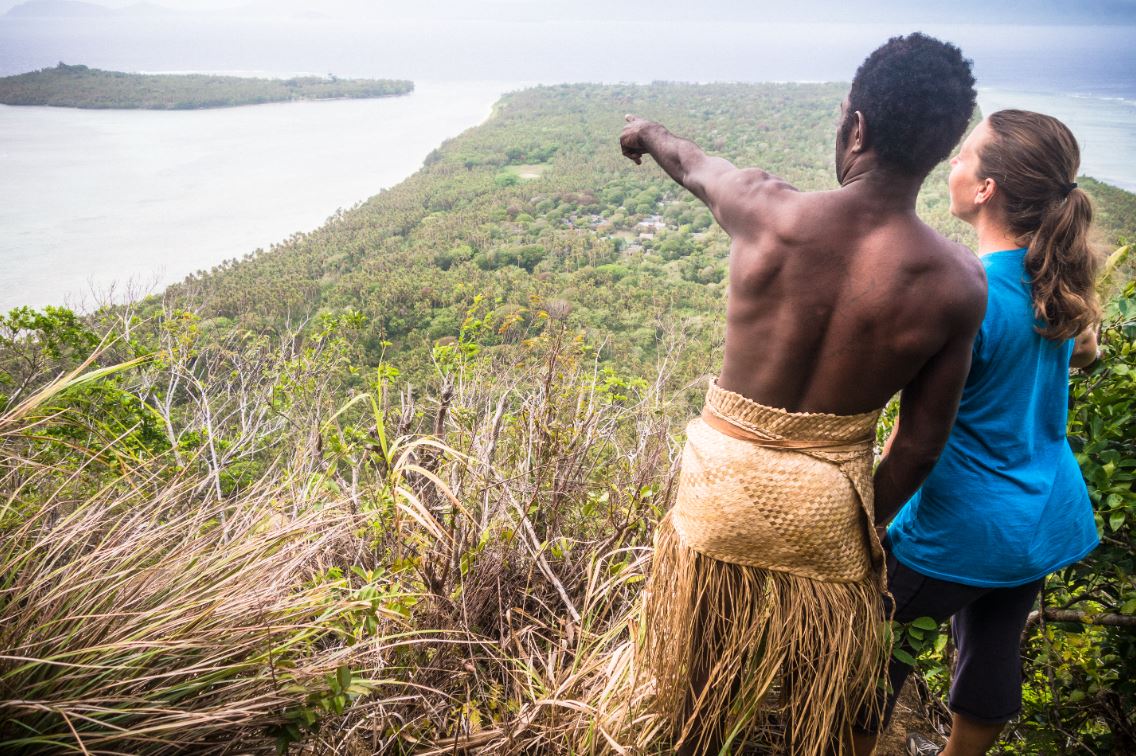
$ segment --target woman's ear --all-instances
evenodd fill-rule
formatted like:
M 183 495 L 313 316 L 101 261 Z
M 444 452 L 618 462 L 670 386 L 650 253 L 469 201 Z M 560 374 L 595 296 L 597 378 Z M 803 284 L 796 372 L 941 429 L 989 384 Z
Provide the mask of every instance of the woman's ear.
M 976 205 L 980 206 L 989 204 L 997 194 L 998 190 L 996 182 L 991 178 L 987 178 L 982 180 L 976 192 L 974 200 Z

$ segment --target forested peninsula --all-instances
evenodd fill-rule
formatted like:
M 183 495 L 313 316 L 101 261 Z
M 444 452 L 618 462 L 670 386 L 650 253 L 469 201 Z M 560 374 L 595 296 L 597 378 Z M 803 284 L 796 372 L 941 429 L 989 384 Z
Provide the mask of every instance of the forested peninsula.
M 11 105 L 69 107 L 89 109 L 137 109 L 176 110 L 218 108 L 301 100 L 376 98 L 407 94 L 413 91 L 415 85 L 409 80 L 323 78 L 314 76 L 277 79 L 196 74 L 141 74 L 99 70 L 82 65 L 68 65 L 61 62 L 57 66 L 23 74 L 0 78 L 0 104 Z
M 0 317 L 0 718 L 0 750 L 24 753 L 265 753 L 667 753 L 662 724 L 645 712 L 629 668 L 655 524 L 671 504 L 685 423 L 701 409 L 707 377 L 721 362 L 729 240 L 702 205 L 648 162 L 638 167 L 621 156 L 617 138 L 626 112 L 654 119 L 738 164 L 762 166 L 804 190 L 834 189 L 833 142 L 843 85 L 707 85 L 546 86 L 506 95 L 487 122 L 440 145 L 417 174 L 308 232 L 196 275 L 151 298 L 82 316 L 61 308 L 18 309 Z M 999 744 L 1004 753 L 1130 753 L 1136 743 L 1136 289 L 1128 243 L 1136 234 L 1136 196 L 1079 178 L 1093 198 L 1109 263 L 1100 288 L 1106 302 L 1100 363 L 1072 378 L 1069 436 L 1090 489 L 1103 543 L 1090 557 L 1050 576 L 1023 640 L 1024 709 Z M 949 722 L 946 687 L 954 652 L 947 628 L 925 618 L 891 628 L 917 650 L 912 726 L 929 731 Z M 933 172 L 917 202 L 921 216 L 948 236 L 972 244 L 969 228 L 949 216 L 945 164 Z M 893 736 L 882 743 L 881 756 L 903 752 Z M 879 426 L 882 439 L 895 419 L 894 403 Z

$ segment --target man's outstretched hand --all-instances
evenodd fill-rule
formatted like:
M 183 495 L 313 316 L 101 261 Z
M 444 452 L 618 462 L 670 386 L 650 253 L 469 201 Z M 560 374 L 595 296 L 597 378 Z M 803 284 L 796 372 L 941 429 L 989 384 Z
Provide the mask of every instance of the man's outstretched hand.
M 641 135 L 644 129 L 656 124 L 628 113 L 625 118 L 626 124 L 620 136 L 620 142 L 623 155 L 637 164 L 641 164 L 642 157 L 649 152 L 642 140 Z

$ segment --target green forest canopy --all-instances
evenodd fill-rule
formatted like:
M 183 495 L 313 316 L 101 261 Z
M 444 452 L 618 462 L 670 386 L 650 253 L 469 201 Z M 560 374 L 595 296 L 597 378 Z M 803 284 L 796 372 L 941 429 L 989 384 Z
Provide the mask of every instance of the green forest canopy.
M 300 100 L 343 98 L 371 98 L 406 94 L 414 90 L 413 82 L 404 80 L 341 79 L 331 76 L 324 78 L 311 76 L 286 79 L 276 79 L 196 74 L 141 74 L 99 70 L 82 65 L 70 65 L 60 62 L 56 67 L 0 78 L 0 103 L 8 105 L 29 105 L 71 107 L 93 109 L 201 109 Z
M 16 309 L 0 321 L 0 562 L 0 625 L 10 661 L 0 665 L 0 749 L 50 753 L 90 746 L 128 753 L 262 751 L 272 735 L 283 753 L 293 742 L 338 752 L 403 753 L 468 737 L 485 752 L 584 753 L 597 742 L 588 702 L 630 626 L 653 529 L 671 494 L 682 424 L 698 409 L 704 377 L 719 365 L 728 240 L 701 205 L 649 164 L 637 168 L 620 155 L 617 138 L 626 111 L 653 118 L 740 164 L 764 166 L 805 190 L 833 188 L 832 145 L 842 85 L 659 85 L 557 86 L 509 94 L 487 123 L 443 144 L 409 180 L 331 218 L 322 228 L 189 278 L 159 297 L 82 317 L 61 308 Z M 1025 707 L 1000 746 L 1009 753 L 1128 753 L 1136 746 L 1136 491 L 1136 413 L 1136 283 L 1107 304 L 1103 359 L 1091 373 L 1073 376 L 1069 435 L 1089 487 L 1104 543 L 1086 560 L 1051 575 L 1025 641 Z M 949 667 L 946 636 L 918 621 L 895 631 L 913 642 L 931 713 L 942 710 Z M 1136 230 L 1136 196 L 1079 178 L 1095 199 L 1102 242 L 1115 247 Z M 920 215 L 952 238 L 973 242 L 967 227 L 950 218 L 942 166 L 918 198 Z M 83 378 L 71 373 L 102 341 L 106 350 Z M 1133 277 L 1122 250 L 1112 257 L 1122 281 Z M 619 737 L 652 739 L 649 727 Z M 639 753 L 667 752 L 649 741 Z
M 685 323 L 709 349 L 719 344 L 729 240 L 698 201 L 678 187 L 649 161 L 639 168 L 621 156 L 617 138 L 627 111 L 660 122 L 740 165 L 765 167 L 805 191 L 835 188 L 832 153 L 837 111 L 845 84 L 656 84 L 649 86 L 568 85 L 530 89 L 504 96 L 490 121 L 446 142 L 429 156 L 423 169 L 402 183 L 329 220 L 323 227 L 194 277 L 168 293 L 203 303 L 205 316 L 262 330 L 306 314 L 358 311 L 366 318 L 365 342 L 374 361 L 387 341 L 401 361 L 425 365 L 433 341 L 455 335 L 474 296 L 483 295 L 504 317 L 529 308 L 533 298 L 573 309 L 573 319 L 619 355 L 624 370 L 640 373 L 655 359 L 656 330 L 662 320 Z M 1136 235 L 1136 195 L 1088 180 L 1081 182 L 1094 197 L 1101 234 L 1109 248 Z M 950 216 L 945 163 L 928 178 L 917 204 L 920 217 L 953 239 L 973 243 L 970 228 Z M 710 371 L 717 357 L 700 366 Z

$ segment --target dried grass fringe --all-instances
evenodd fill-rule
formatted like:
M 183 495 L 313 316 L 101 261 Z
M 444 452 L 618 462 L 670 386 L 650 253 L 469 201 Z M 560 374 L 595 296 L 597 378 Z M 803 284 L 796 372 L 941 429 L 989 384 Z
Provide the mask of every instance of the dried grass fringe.
M 850 752 L 848 733 L 855 719 L 877 714 L 881 697 L 876 694 L 890 649 L 884 625 L 885 613 L 876 574 L 856 583 L 825 582 L 717 560 L 684 547 L 668 516 L 660 523 L 645 609 L 642 684 L 654 683 L 656 713 L 673 724 L 672 738 L 677 745 L 693 741 L 697 753 L 732 753 L 758 747 L 762 753 L 826 754 Z M 701 670 L 706 679 L 698 699 L 691 695 L 691 676 Z

